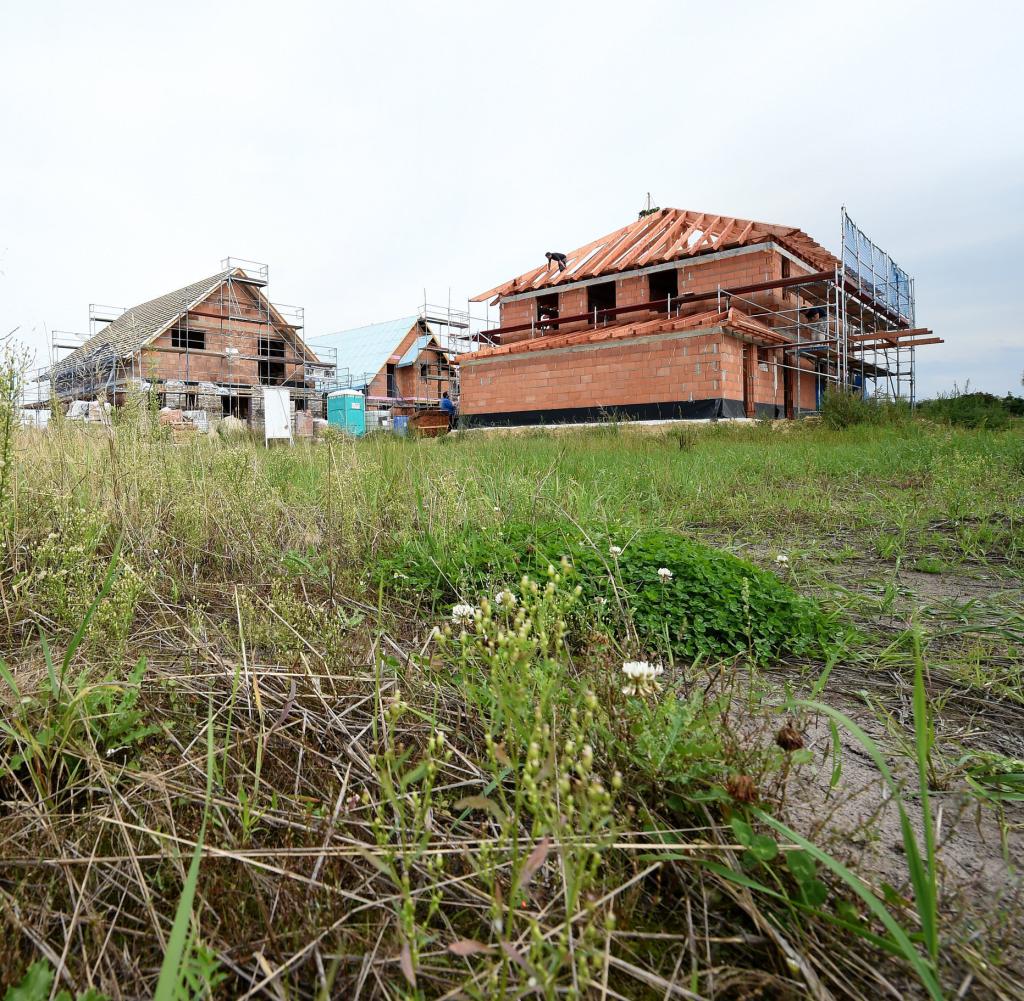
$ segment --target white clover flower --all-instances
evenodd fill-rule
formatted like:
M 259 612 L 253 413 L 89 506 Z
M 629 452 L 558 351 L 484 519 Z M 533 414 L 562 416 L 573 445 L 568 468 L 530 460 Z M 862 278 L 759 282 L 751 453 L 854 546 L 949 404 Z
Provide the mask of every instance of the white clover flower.
M 776 557 L 775 562 L 780 565 L 788 565 L 789 561 L 788 555 L 784 554 L 778 554 Z
M 611 556 L 616 558 L 621 555 L 622 551 L 623 551 L 621 547 L 612 544 L 609 548 L 609 553 Z
M 662 582 L 666 582 L 672 579 L 674 575 L 672 571 L 669 568 L 663 567 L 657 571 L 657 573 Z
M 623 664 L 622 670 L 629 680 L 622 688 L 622 693 L 626 695 L 646 695 L 655 693 L 661 689 L 661 685 L 657 678 L 665 672 L 663 666 L 659 664 L 654 664 L 644 661 L 630 661 Z
M 452 609 L 451 616 L 452 622 L 457 625 L 465 625 L 474 621 L 476 610 L 473 605 L 465 604 L 456 604 Z
M 503 589 L 496 594 L 494 598 L 494 605 L 505 608 L 512 608 L 516 606 L 517 602 L 516 596 L 509 589 Z

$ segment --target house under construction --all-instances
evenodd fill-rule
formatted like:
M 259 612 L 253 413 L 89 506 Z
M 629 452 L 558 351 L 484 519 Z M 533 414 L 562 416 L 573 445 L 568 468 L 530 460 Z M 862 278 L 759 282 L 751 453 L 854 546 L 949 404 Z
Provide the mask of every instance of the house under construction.
M 270 272 L 266 265 L 228 257 L 216 274 L 128 309 L 90 306 L 90 333 L 85 338 L 58 332 L 54 338 L 54 353 L 73 348 L 66 357 L 57 359 L 37 376 L 37 408 L 102 397 L 119 406 L 132 390 L 156 392 L 161 405 L 182 411 L 206 422 L 229 414 L 258 427 L 263 422 L 263 387 L 287 388 L 292 416 L 303 412 L 320 414 L 323 382 L 333 371 L 333 364 L 310 350 L 299 333 L 303 328 L 303 309 L 272 304 L 265 294 Z
M 486 342 L 487 321 L 451 307 L 424 302 L 415 315 L 317 336 L 309 341 L 313 351 L 332 357 L 336 368 L 331 388 L 360 390 L 365 396 L 368 427 L 384 426 L 388 418 L 399 416 L 413 417 L 437 409 L 444 391 L 457 399 L 459 391 L 459 371 L 455 358 L 475 352 L 481 338 Z
M 841 254 L 837 257 L 798 228 L 677 209 L 647 209 L 636 221 L 570 252 L 547 252 L 545 263 L 474 298 L 500 305 L 500 323 L 474 353 L 460 356 L 461 413 L 465 424 L 502 425 L 591 421 L 617 416 L 632 419 L 747 417 L 793 417 L 817 411 L 828 387 L 915 400 L 915 350 L 941 340 L 916 325 L 913 281 L 842 212 Z

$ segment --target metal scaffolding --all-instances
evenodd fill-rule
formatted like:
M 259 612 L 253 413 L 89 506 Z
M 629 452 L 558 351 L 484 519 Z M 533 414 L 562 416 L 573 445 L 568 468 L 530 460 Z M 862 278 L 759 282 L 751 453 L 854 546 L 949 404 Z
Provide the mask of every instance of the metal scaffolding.
M 301 336 L 305 323 L 304 309 L 270 302 L 261 291 L 269 282 L 268 265 L 229 256 L 221 261 L 221 282 L 208 293 L 190 301 L 187 287 L 181 291 L 180 312 L 170 324 L 171 346 L 147 343 L 125 350 L 121 344 L 103 340 L 102 331 L 130 311 L 120 307 L 89 304 L 89 334 L 55 331 L 51 339 L 49 363 L 30 375 L 25 407 L 40 411 L 76 399 L 95 399 L 102 394 L 112 403 L 133 390 L 157 392 L 161 404 L 186 411 L 204 409 L 198 405 L 202 398 L 208 408 L 212 397 L 219 397 L 224 414 L 247 415 L 256 390 L 262 386 L 287 386 L 292 392 L 298 409 L 309 409 L 311 402 L 319 397 L 319 386 L 333 376 L 333 362 L 312 353 Z M 199 361 L 216 357 L 220 370 L 213 381 Z
M 459 369 L 455 360 L 458 356 L 477 350 L 482 342 L 489 343 L 488 332 L 498 324 L 487 315 L 475 315 L 470 308 L 464 310 L 453 307 L 450 301 L 445 305 L 429 302 L 425 291 L 424 298 L 417 310 L 415 322 L 420 326 L 421 332 L 417 341 L 419 349 L 430 356 L 430 360 L 423 363 L 424 371 L 419 372 L 418 379 L 427 383 L 446 384 L 451 397 L 457 401 L 459 396 Z M 368 410 L 388 410 L 395 407 L 405 410 L 437 409 L 440 392 L 419 396 L 404 396 L 396 381 L 384 395 L 367 395 Z M 325 391 L 340 389 L 356 389 L 366 392 L 380 371 L 355 371 L 343 366 L 336 368 L 334 376 L 325 383 Z

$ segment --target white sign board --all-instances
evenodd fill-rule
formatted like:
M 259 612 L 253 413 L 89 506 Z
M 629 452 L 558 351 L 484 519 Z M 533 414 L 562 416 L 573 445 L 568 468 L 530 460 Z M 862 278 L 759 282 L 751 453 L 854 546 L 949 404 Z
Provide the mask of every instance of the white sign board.
M 265 439 L 267 443 L 272 440 L 292 440 L 292 434 L 290 408 L 290 394 L 288 388 L 263 387 Z

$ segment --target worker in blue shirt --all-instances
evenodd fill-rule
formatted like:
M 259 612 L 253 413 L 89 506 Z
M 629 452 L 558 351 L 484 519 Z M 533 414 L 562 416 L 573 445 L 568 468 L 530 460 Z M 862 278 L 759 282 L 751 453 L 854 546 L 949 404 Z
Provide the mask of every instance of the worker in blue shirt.
M 448 416 L 449 430 L 453 430 L 455 426 L 456 408 L 447 391 L 444 391 L 440 403 L 440 410 Z

